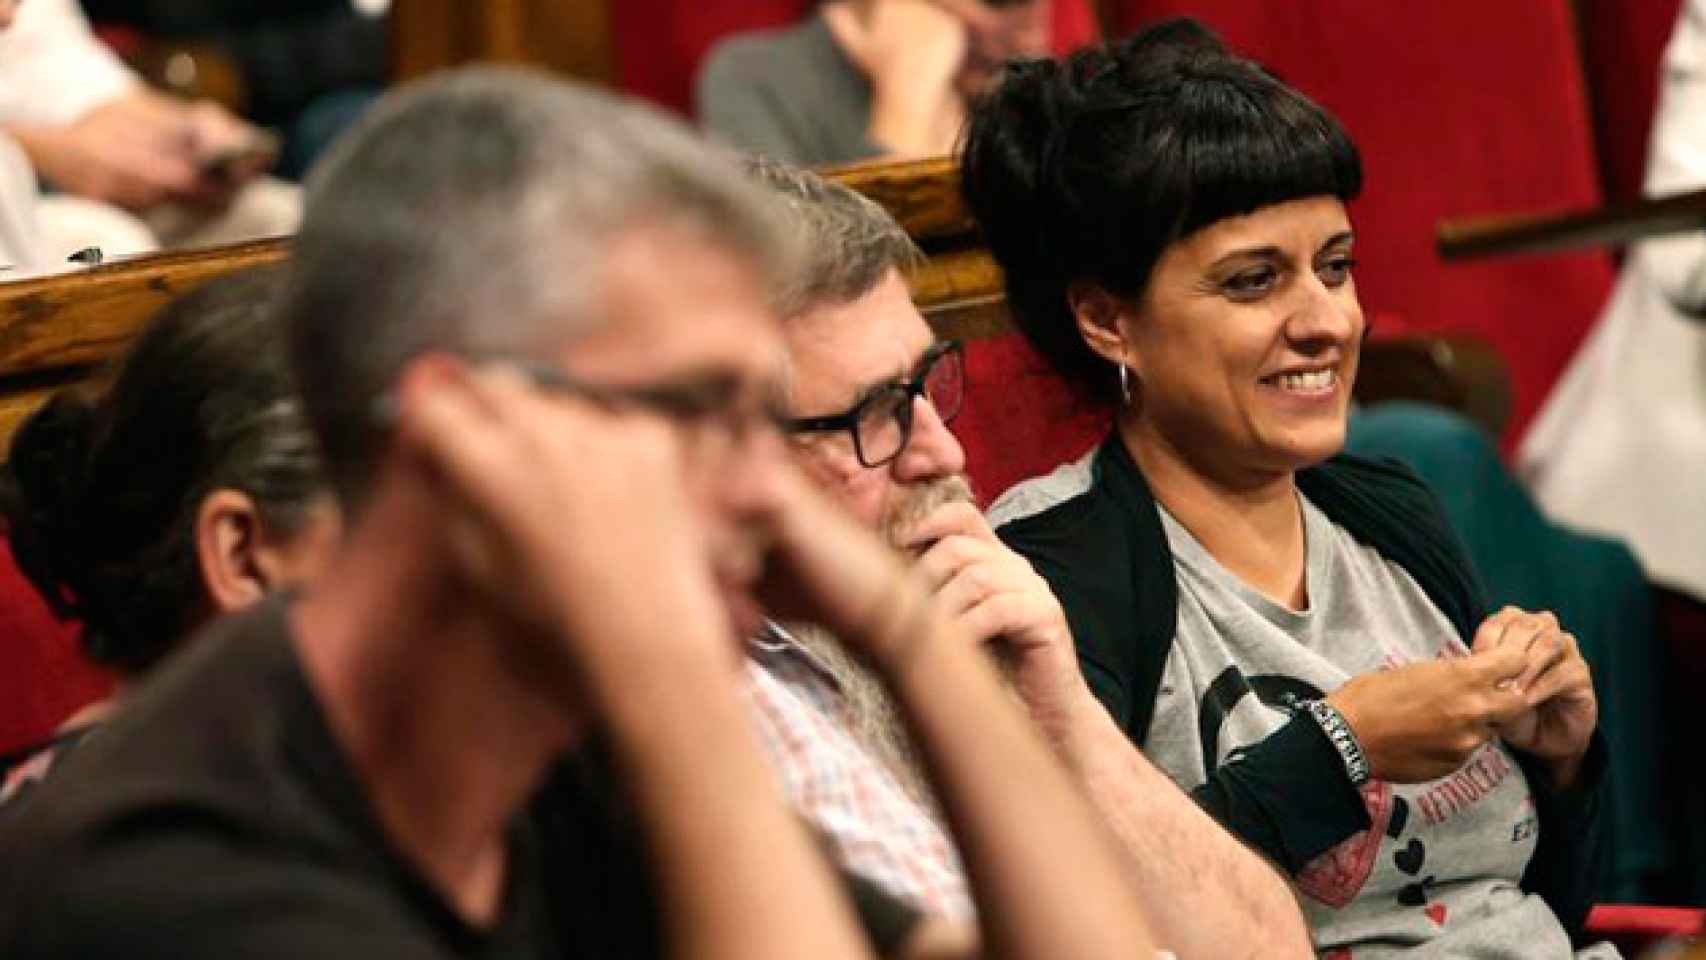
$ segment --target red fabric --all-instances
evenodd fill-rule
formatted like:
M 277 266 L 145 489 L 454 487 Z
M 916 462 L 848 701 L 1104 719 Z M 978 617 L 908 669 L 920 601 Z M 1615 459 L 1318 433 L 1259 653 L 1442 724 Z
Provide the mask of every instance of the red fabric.
M 1588 931 L 1602 935 L 1610 935 L 1637 932 L 1649 935 L 1692 936 L 1706 931 L 1706 911 L 1694 908 L 1629 905 L 1598 905 L 1590 910 L 1586 923 Z
M 1236 48 L 1264 62 L 1337 114 L 1363 150 L 1367 187 L 1351 213 L 1358 232 L 1359 290 L 1367 310 L 1402 314 L 1418 329 L 1471 331 L 1494 343 L 1511 366 L 1516 400 L 1505 448 L 1515 443 L 1604 304 L 1613 280 L 1613 266 L 1605 254 L 1503 258 L 1446 265 L 1434 251 L 1434 228 L 1443 217 L 1596 206 L 1601 198 L 1586 93 L 1578 56 L 1570 0 L 1533 0 L 1525 3 L 1443 0 L 1406 6 L 1401 16 L 1390 5 L 1359 0 L 1295 0 L 1285 3 L 1251 3 L 1246 0 L 1115 0 L 1109 19 L 1119 33 L 1157 16 L 1194 14 L 1217 30 Z
M 692 110 L 692 85 L 701 59 L 716 41 L 730 34 L 785 25 L 801 18 L 814 6 L 813 0 L 741 0 L 737 2 L 705 2 L 701 0 L 623 0 L 609 4 L 619 88 L 689 115 Z
M 1102 438 L 1111 423 L 1111 411 L 1104 406 L 1087 401 L 1068 388 L 1020 334 L 1014 333 L 972 342 L 967 347 L 967 392 L 964 406 L 950 427 L 966 449 L 967 471 L 984 506 L 1017 481 L 1047 472 L 1057 465 L 1077 458 Z
M 1591 909 L 1586 920 L 1585 929 L 1590 938 L 1611 940 L 1625 956 L 1642 955 L 1657 943 L 1675 938 L 1693 937 L 1706 931 L 1706 911 L 1690 908 L 1631 905 L 1599 905 Z
M 1647 147 L 1657 99 L 1661 57 L 1680 10 L 1682 0 L 1580 0 L 1582 47 L 1587 79 L 1593 102 L 1595 136 L 1602 173 L 1602 189 L 1608 199 L 1619 200 L 1639 197 L 1644 179 Z
M 118 56 L 128 59 L 141 55 L 149 45 L 149 38 L 139 30 L 128 26 L 112 24 L 95 24 L 93 28 L 96 36 Z
M 1100 40 L 1101 31 L 1096 12 L 1089 0 L 1053 0 L 1052 17 L 1052 45 L 1056 54 L 1064 54 Z
M 111 678 L 81 655 L 76 628 L 59 622 L 16 567 L 7 541 L 0 537 L 0 754 L 42 741 L 72 712 L 111 691 Z
M 741 0 L 737 2 L 705 2 L 701 0 L 627 0 L 610 4 L 611 28 L 615 48 L 618 85 L 624 90 L 665 105 L 687 116 L 692 113 L 692 84 L 702 58 L 715 42 L 730 34 L 785 25 L 799 20 L 817 5 L 813 0 Z M 1053 26 L 1056 50 L 1068 50 L 1097 39 L 1100 31 L 1088 0 L 1053 0 Z

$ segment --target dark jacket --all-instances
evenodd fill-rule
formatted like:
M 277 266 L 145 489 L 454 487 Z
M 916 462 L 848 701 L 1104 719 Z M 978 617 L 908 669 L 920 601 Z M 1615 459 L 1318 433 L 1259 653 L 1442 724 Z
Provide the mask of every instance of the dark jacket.
M 1177 585 L 1169 546 L 1150 487 L 1115 432 L 1095 451 L 1089 490 L 1043 511 L 1003 525 L 997 532 L 1008 545 L 1027 558 L 1050 584 L 1065 609 L 1088 684 L 1136 746 L 1142 747 L 1177 627 Z M 1251 746 L 1240 763 L 1220 765 L 1192 795 L 1222 824 L 1293 875 L 1317 856 L 1370 826 L 1368 814 L 1335 749 L 1312 720 L 1299 714 L 1262 742 Z M 1484 597 L 1466 556 L 1429 490 L 1404 466 L 1341 455 L 1297 474 L 1298 489 L 1335 524 L 1407 571 L 1468 644 L 1487 613 Z M 1574 939 L 1579 936 L 1600 864 L 1599 796 L 1604 779 L 1604 745 L 1597 731 L 1578 780 L 1570 790 L 1558 791 L 1537 759 L 1513 750 L 1530 783 L 1540 820 L 1540 843 L 1523 876 L 1523 888 L 1543 896 Z

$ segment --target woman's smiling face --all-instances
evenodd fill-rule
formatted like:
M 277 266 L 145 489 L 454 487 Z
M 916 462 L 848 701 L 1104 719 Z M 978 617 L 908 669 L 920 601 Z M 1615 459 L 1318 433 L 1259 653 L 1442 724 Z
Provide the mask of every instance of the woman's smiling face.
M 1332 196 L 1319 196 L 1279 203 L 1216 222 L 1171 245 L 1158 260 L 1142 298 L 1119 316 L 1119 329 L 1126 344 L 1141 443 L 1163 443 L 1198 472 L 1229 483 L 1302 468 L 1329 458 L 1342 447 L 1364 324 L 1351 273 L 1353 236 L 1344 204 Z

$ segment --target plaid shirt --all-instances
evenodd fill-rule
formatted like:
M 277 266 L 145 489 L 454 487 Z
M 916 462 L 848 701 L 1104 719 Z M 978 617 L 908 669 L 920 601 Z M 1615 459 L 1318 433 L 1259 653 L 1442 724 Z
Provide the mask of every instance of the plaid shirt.
M 965 876 L 953 842 L 927 809 L 911 797 L 885 765 L 855 739 L 840 686 L 825 666 L 779 627 L 771 624 L 763 636 L 748 641 L 747 689 L 759 733 L 793 805 L 828 839 L 843 866 L 926 913 L 968 920 L 975 915 Z

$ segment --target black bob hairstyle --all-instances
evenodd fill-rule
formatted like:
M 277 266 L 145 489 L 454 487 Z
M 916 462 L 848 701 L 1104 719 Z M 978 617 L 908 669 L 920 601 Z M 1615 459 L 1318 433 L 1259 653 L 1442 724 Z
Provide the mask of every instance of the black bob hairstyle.
M 1035 60 L 1011 63 L 997 88 L 973 106 L 962 151 L 963 194 L 1005 276 L 1009 304 L 1021 331 L 1066 380 L 1101 397 L 1111 395 L 1115 368 L 1085 345 L 1067 300 L 1070 286 L 1087 282 L 1120 297 L 1139 297 L 1164 249 L 1214 222 L 1289 200 L 1328 195 L 1349 203 L 1362 189 L 1360 154 L 1342 126 L 1325 110 L 1251 60 L 1237 56 L 1200 23 L 1187 18 L 1162 21 L 1122 41 L 1082 50 L 1063 61 Z

